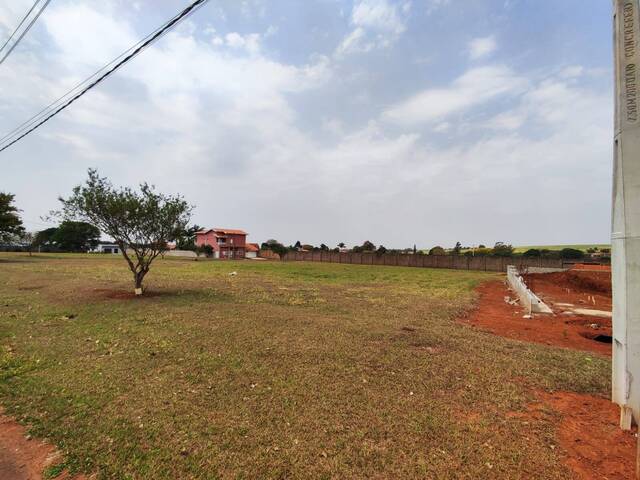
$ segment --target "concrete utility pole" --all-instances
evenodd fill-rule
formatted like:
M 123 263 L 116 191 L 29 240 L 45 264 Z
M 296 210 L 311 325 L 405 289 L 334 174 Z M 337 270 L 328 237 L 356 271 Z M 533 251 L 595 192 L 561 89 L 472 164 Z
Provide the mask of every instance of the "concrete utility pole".
M 615 113 L 613 187 L 612 236 L 613 330 L 613 359 L 612 400 L 621 407 L 620 426 L 624 429 L 630 429 L 633 423 L 640 424 L 640 104 L 640 45 L 639 0 L 613 0 L 613 7 L 615 91 Z

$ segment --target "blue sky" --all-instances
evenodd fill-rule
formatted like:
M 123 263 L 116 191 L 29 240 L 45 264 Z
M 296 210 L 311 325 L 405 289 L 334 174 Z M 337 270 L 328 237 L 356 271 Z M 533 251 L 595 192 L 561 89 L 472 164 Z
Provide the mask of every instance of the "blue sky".
M 247 229 L 255 242 L 274 237 L 286 243 L 358 244 L 366 239 L 390 247 L 491 243 L 538 244 L 607 242 L 610 228 L 612 110 L 611 5 L 600 0 L 422 0 L 210 1 L 178 28 L 49 123 L 0 155 L 4 166 L 0 190 L 14 193 L 30 230 L 45 228 L 40 217 L 56 206 L 56 199 L 82 181 L 91 166 L 118 184 L 134 185 L 147 180 L 165 192 L 180 193 L 196 206 L 194 221 L 200 225 Z M 188 3 L 181 1 L 53 0 L 34 28 L 0 69 L 0 131 L 8 131 L 129 47 Z M 0 39 L 7 36 L 30 5 L 31 0 L 0 4 Z

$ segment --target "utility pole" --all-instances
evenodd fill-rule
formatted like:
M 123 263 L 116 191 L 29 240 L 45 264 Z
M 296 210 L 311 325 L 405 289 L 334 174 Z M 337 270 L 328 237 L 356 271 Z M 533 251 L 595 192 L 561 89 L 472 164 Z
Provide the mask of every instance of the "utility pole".
M 620 426 L 624 429 L 630 429 L 632 425 L 640 423 L 640 81 L 640 28 L 638 0 L 613 0 L 615 97 L 612 230 L 613 341 L 612 400 L 621 407 Z

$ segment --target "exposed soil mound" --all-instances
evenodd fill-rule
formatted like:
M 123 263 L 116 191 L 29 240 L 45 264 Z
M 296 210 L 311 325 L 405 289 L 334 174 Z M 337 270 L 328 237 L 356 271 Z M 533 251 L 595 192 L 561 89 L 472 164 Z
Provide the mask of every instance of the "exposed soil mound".
M 538 280 L 554 283 L 557 287 L 574 289 L 574 290 L 587 293 L 601 293 L 611 295 L 612 291 L 611 282 L 611 271 L 572 270 L 562 272 L 538 274 L 527 274 L 523 275 L 524 280 L 531 289 Z
M 571 469 L 577 479 L 586 480 L 606 479 L 619 480 L 633 478 L 636 443 L 635 433 L 622 431 L 618 424 L 619 408 L 607 399 L 570 392 L 536 392 L 539 401 L 529 405 L 526 413 L 513 413 L 508 416 L 521 418 L 525 420 L 550 420 L 555 422 L 554 415 L 560 415 L 560 419 L 557 423 L 557 434 L 565 464 Z

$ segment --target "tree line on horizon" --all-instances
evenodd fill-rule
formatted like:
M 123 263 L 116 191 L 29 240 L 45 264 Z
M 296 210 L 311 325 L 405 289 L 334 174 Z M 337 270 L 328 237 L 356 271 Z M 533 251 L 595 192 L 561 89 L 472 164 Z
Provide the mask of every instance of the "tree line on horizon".
M 413 247 L 401 249 L 389 249 L 382 245 L 377 246 L 372 242 L 367 240 L 360 244 L 347 249 L 344 241 L 332 248 L 323 243 L 319 246 L 304 244 L 299 241 L 292 245 L 286 246 L 273 238 L 261 244 L 261 249 L 271 251 L 281 256 L 291 252 L 313 252 L 374 253 L 379 255 L 384 254 L 400 254 L 464 256 L 470 257 L 477 256 L 509 257 L 520 256 L 532 258 L 547 258 L 580 259 L 587 257 L 584 251 L 568 247 L 560 250 L 538 249 L 532 248 L 522 253 L 516 253 L 513 245 L 502 242 L 496 242 L 492 248 L 481 244 L 476 247 L 463 247 L 460 241 L 453 248 L 447 249 L 438 245 L 427 250 L 417 249 L 415 243 Z M 610 253 L 610 249 L 602 249 L 605 260 Z M 599 252 L 597 248 L 588 249 L 587 254 Z

